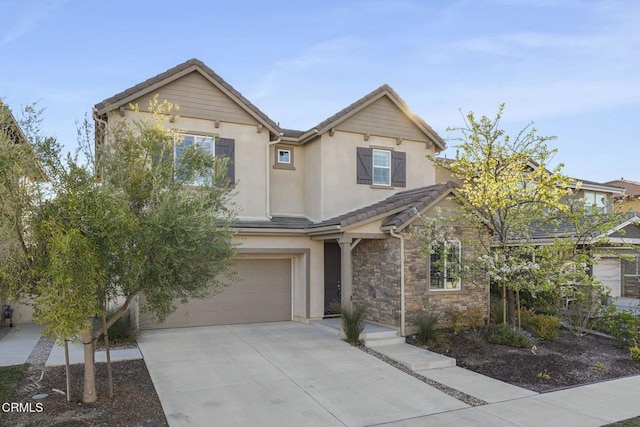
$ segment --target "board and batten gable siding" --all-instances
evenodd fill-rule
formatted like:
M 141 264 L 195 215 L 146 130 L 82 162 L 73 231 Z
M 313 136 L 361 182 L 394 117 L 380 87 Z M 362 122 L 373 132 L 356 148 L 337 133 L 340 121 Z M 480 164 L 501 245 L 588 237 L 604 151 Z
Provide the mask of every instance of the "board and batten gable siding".
M 159 101 L 166 99 L 180 107 L 177 115 L 184 117 L 223 121 L 233 123 L 255 125 L 259 122 L 254 118 L 201 74 L 194 71 L 158 89 L 135 100 L 131 104 L 138 104 L 141 111 L 147 111 L 149 103 L 157 93 Z
M 336 126 L 336 130 L 360 133 L 368 133 L 372 135 L 386 136 L 396 138 L 400 138 L 423 142 L 427 142 L 428 138 L 393 102 L 386 97 L 382 97 L 371 105 L 365 108 L 343 122 Z

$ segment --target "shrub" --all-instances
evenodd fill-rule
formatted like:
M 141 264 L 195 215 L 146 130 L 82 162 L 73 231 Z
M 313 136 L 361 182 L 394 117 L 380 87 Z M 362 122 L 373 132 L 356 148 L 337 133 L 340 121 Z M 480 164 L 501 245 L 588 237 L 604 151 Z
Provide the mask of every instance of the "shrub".
M 503 308 L 503 304 L 501 300 L 492 298 L 490 302 L 490 320 L 492 324 L 499 324 L 503 322 L 503 315 L 504 311 Z
M 137 336 L 137 332 L 131 320 L 130 314 L 128 310 L 124 315 L 114 322 L 115 323 L 108 328 L 108 335 L 111 343 L 116 344 L 135 341 Z M 117 310 L 109 311 L 107 318 L 110 319 Z
M 483 328 L 485 325 L 485 311 L 479 308 L 468 310 L 465 314 L 466 321 L 470 331 L 471 340 L 477 343 L 481 341 L 483 334 Z
M 560 325 L 559 317 L 545 314 L 537 314 L 532 310 L 524 309 L 520 311 L 520 315 L 522 328 L 530 332 L 537 337 L 549 341 L 553 341 L 557 336 Z
M 460 310 L 451 309 L 446 312 L 446 317 L 450 328 L 453 330 L 454 334 L 458 334 L 463 328 L 463 314 Z
M 437 329 L 438 320 L 438 316 L 435 315 L 422 313 L 416 318 L 415 324 L 417 331 L 415 338 L 418 343 L 422 345 L 432 345 L 438 343 L 441 337 L 441 333 L 439 329 Z
M 532 346 L 532 340 L 520 330 L 514 329 L 511 325 L 503 323 L 495 326 L 489 337 L 489 342 L 497 344 L 507 345 L 518 348 L 526 348 Z
M 640 343 L 640 319 L 630 312 L 622 311 L 624 312 L 617 312 L 609 313 L 604 322 L 605 328 L 608 333 L 615 338 L 620 346 L 635 346 Z
M 526 309 L 521 309 L 519 314 L 520 316 L 521 327 L 526 330 L 532 332 L 533 332 L 534 324 L 534 320 L 535 313 L 533 310 L 529 310 L 525 308 Z
M 637 345 L 629 348 L 630 352 L 630 356 L 632 360 L 639 362 L 640 362 L 640 347 Z
M 553 341 L 557 336 L 560 325 L 559 318 L 555 316 L 543 314 L 535 314 L 533 318 L 533 329 L 531 332 L 536 336 L 544 340 Z
M 474 330 L 482 328 L 485 324 L 485 311 L 480 308 L 475 308 L 466 311 L 465 315 L 465 319 L 467 324 L 470 329 Z
M 352 308 L 343 307 L 338 303 L 332 304 L 331 310 L 341 315 L 340 322 L 346 338 L 347 342 L 354 346 L 361 343 L 360 336 L 364 330 L 365 325 L 364 323 L 364 319 L 366 315 L 366 309 L 364 306 L 360 306 L 353 304 Z

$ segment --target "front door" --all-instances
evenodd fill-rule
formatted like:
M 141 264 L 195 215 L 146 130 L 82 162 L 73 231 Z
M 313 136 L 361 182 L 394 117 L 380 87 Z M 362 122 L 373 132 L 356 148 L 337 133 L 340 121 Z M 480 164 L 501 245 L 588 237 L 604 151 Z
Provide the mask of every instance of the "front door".
M 324 246 L 324 287 L 325 291 L 324 296 L 324 307 L 325 315 L 329 315 L 336 314 L 335 310 L 331 310 L 331 305 L 335 302 L 340 303 L 341 299 L 341 250 L 339 244 L 336 242 L 325 241 Z

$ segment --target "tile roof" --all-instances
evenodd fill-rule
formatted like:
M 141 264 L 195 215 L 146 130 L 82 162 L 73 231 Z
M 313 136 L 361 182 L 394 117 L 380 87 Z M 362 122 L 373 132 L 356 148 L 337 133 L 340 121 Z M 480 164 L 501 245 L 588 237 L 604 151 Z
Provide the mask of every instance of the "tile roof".
M 250 228 L 273 229 L 305 229 L 312 224 L 312 221 L 305 217 L 295 217 L 273 216 L 271 220 L 239 220 L 235 222 L 234 227 L 237 228 Z
M 456 183 L 450 182 L 419 188 L 396 193 L 381 201 L 337 216 L 323 221 L 314 222 L 305 217 L 293 217 L 275 216 L 270 220 L 239 220 L 234 224 L 234 228 L 279 229 L 302 230 L 312 232 L 323 227 L 332 226 L 344 227 L 379 216 L 390 215 L 383 223 L 382 227 L 393 227 L 402 225 L 441 196 L 453 189 L 458 187 Z
M 564 218 L 559 218 L 554 224 L 542 226 L 532 225 L 531 228 L 533 231 L 530 236 L 534 240 L 542 240 L 551 239 L 557 237 L 576 237 L 577 232 L 574 224 Z M 620 216 L 620 223 L 619 225 L 633 218 L 640 218 L 640 213 L 636 212 L 629 212 L 624 214 L 614 214 Z M 590 237 L 595 237 L 601 232 L 594 232 L 590 233 Z
M 282 128 L 234 88 L 200 60 L 193 58 L 163 72 L 98 103 L 94 107 L 101 113 L 107 109 L 119 107 L 131 97 L 150 88 L 163 80 L 171 78 L 186 70 L 198 68 L 227 91 L 275 132 L 283 136 L 297 139 L 306 134 L 314 134 L 316 129 L 323 129 L 379 96 L 386 93 L 407 113 L 411 111 L 407 105 L 391 87 L 385 84 L 376 89 L 307 131 Z M 410 114 L 410 118 L 438 145 L 444 150 L 446 143 L 425 121 L 415 114 Z
M 405 191 L 396 193 L 381 201 L 341 215 L 310 225 L 309 229 L 324 227 L 333 225 L 343 227 L 350 225 L 375 217 L 389 213 L 395 212 L 397 214 L 385 220 L 382 226 L 399 226 L 403 224 L 412 217 L 415 213 L 420 211 L 441 196 L 452 189 L 457 188 L 457 184 L 450 182 Z
M 604 184 L 624 188 L 625 190 L 625 196 L 634 197 L 640 196 L 640 183 L 638 182 L 622 179 L 610 181 Z

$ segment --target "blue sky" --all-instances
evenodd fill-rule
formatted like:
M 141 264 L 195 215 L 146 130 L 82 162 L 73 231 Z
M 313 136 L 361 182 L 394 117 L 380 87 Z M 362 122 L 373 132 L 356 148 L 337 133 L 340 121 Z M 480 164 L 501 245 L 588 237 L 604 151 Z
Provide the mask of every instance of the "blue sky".
M 462 125 L 461 111 L 493 116 L 501 102 L 507 103 L 503 125 L 512 134 L 533 120 L 540 135 L 556 135 L 558 139 L 549 144 L 559 149 L 556 161 L 565 163 L 566 174 L 602 182 L 622 177 L 640 181 L 640 4 L 634 0 L 579 1 L 575 0 L 502 0 L 422 1 L 415 0 L 331 1 L 154 1 L 0 0 L 0 97 L 15 111 L 36 100 L 45 110 L 44 130 L 71 148 L 75 143 L 75 122 L 89 112 L 94 104 L 191 58 L 201 59 L 281 126 L 305 131 L 384 83 L 390 84 L 413 110 L 445 138 L 454 136 L 445 129 Z M 452 147 L 445 154 L 456 155 Z

